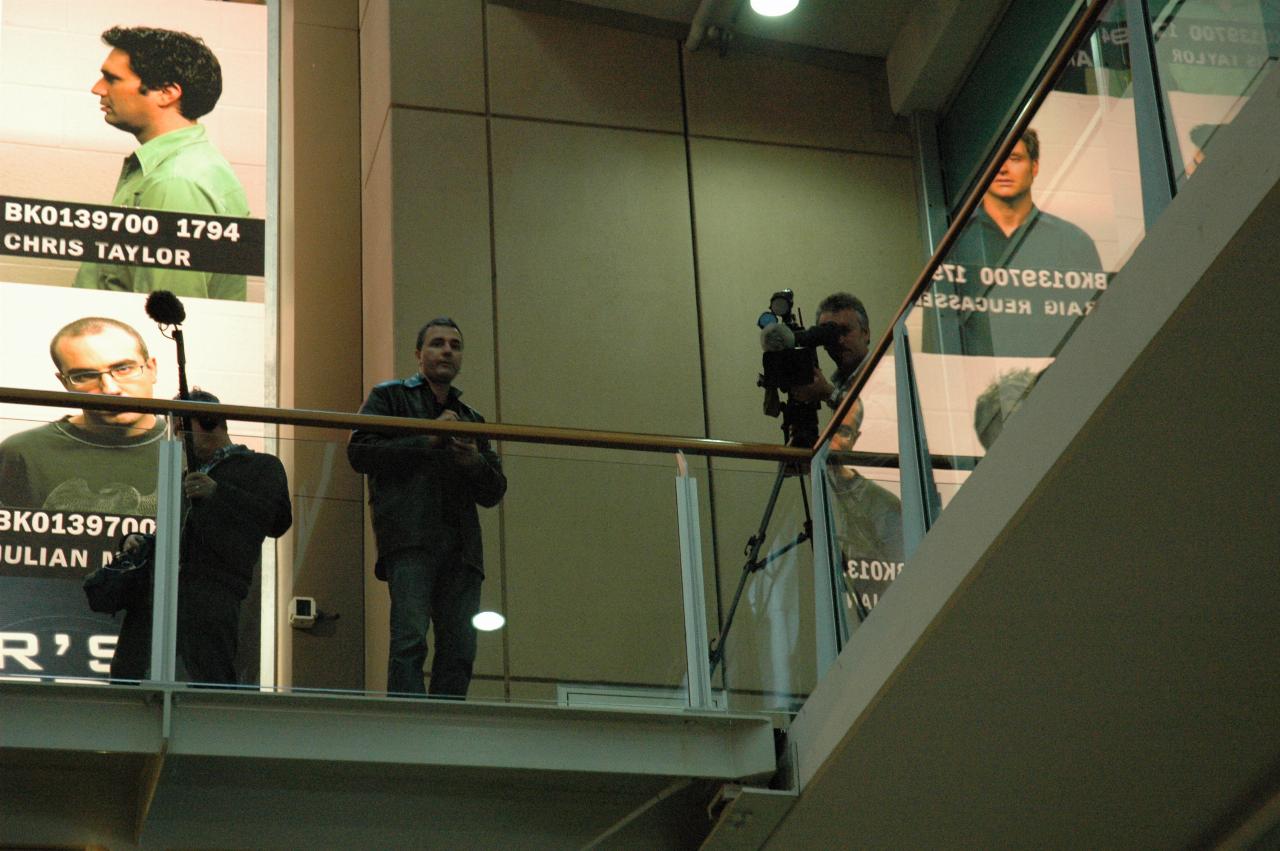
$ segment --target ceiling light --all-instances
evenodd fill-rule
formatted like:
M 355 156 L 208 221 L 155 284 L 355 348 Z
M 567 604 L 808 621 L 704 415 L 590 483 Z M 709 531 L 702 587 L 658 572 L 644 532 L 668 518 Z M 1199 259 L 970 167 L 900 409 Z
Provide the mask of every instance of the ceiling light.
M 797 7 L 799 0 L 751 0 L 751 7 L 757 14 L 768 17 L 778 17 L 789 13 Z
M 477 630 L 486 632 L 498 630 L 504 626 L 505 622 L 504 616 L 497 612 L 491 611 L 483 611 L 475 615 L 472 620 L 472 624 Z

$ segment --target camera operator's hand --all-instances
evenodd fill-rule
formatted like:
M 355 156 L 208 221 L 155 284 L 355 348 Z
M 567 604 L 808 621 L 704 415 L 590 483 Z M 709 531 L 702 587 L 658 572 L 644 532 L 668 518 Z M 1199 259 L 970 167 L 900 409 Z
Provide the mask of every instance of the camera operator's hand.
M 818 368 L 814 368 L 814 380 L 811 384 L 792 388 L 789 395 L 793 401 L 804 402 L 821 402 L 829 399 L 834 390 L 833 386 Z

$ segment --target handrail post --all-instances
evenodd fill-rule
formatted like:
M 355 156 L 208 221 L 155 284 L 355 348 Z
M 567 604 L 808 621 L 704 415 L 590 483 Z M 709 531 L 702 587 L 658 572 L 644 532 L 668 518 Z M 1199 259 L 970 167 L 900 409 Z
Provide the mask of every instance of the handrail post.
M 903 531 L 903 558 L 909 558 L 941 512 L 941 502 L 934 478 L 927 437 L 904 317 L 894 327 L 895 377 L 897 404 L 900 488 Z
M 701 545 L 697 480 L 689 475 L 683 457 L 679 456 L 678 473 L 675 480 L 681 562 L 687 666 L 688 704 L 693 709 L 712 709 L 713 705 L 708 652 L 709 634 L 707 624 Z
M 170 438 L 160 442 L 157 490 L 156 540 L 154 549 L 150 681 L 169 683 L 176 681 L 176 641 L 181 509 L 181 487 L 183 456 L 182 442 Z
M 1149 231 L 1171 201 L 1176 191 L 1172 165 L 1175 141 L 1167 132 L 1165 95 L 1160 83 L 1153 35 L 1151 31 L 1148 3 L 1144 0 L 1124 0 L 1130 43 L 1130 61 L 1144 223 Z
M 841 558 L 835 529 L 833 512 L 826 480 L 827 461 L 830 449 L 829 444 L 824 444 L 815 455 L 810 467 L 811 502 L 813 506 L 813 571 L 814 581 L 816 674 L 819 681 L 826 674 L 849 639 L 851 631 L 841 594 Z

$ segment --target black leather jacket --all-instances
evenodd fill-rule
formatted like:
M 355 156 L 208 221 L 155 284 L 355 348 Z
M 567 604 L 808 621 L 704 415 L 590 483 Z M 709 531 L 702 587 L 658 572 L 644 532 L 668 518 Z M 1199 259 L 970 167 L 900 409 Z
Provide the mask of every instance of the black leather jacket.
M 476 505 L 492 507 L 502 499 L 507 486 L 499 458 L 485 438 L 476 439 L 482 462 L 474 467 L 458 466 L 448 446 L 433 447 L 428 436 L 388 434 L 356 429 L 347 447 L 350 466 L 369 477 L 370 503 L 379 559 L 375 574 L 385 581 L 382 559 L 401 549 L 433 546 L 447 527 L 457 530 L 460 543 L 460 557 L 463 563 L 483 574 L 481 534 Z M 359 414 L 436 419 L 445 408 L 453 409 L 462 422 L 485 422 L 479 413 L 459 400 L 460 391 L 451 387 L 448 401 L 442 406 L 421 374 L 406 379 L 384 382 L 374 387 Z
M 247 596 L 265 537 L 279 538 L 292 526 L 292 516 L 288 483 L 284 467 L 275 456 L 245 450 L 237 451 L 219 460 L 207 473 L 218 485 L 208 498 L 193 501 L 184 525 L 181 543 L 181 568 L 183 576 L 207 578 L 224 585 L 242 600 Z

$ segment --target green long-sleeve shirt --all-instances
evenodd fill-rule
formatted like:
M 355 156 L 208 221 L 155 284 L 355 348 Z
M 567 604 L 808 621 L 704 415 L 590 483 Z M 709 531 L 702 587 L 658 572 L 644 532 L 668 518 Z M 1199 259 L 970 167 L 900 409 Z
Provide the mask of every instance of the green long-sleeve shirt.
M 204 126 L 197 124 L 153 138 L 125 159 L 112 202 L 118 206 L 241 217 L 248 217 L 249 209 L 244 189 L 228 162 L 209 141 Z M 180 296 L 241 300 L 246 299 L 246 278 L 240 275 L 87 262 L 82 264 L 75 280 L 75 287 L 138 292 L 168 290 Z

